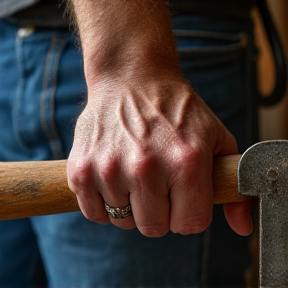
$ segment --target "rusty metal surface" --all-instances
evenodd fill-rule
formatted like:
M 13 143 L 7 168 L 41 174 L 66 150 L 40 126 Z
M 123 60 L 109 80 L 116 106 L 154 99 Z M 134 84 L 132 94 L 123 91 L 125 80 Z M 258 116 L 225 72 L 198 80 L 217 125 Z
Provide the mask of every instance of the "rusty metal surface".
M 257 144 L 248 149 L 240 159 L 238 167 L 238 187 L 240 195 L 249 196 L 255 196 L 259 197 L 260 206 L 259 211 L 260 254 L 259 265 L 260 269 L 259 274 L 259 281 L 260 287 L 273 288 L 288 287 L 288 141 L 284 140 L 278 140 L 276 141 L 265 141 Z

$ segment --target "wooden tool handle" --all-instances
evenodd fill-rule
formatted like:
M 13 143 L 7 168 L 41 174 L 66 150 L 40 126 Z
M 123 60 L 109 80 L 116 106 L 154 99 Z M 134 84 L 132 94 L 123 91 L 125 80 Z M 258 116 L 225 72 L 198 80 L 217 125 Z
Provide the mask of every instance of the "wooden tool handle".
M 75 194 L 70 191 L 67 184 L 66 169 L 67 160 L 59 161 L 16 162 L 0 162 L 0 220 L 11 219 L 68 212 L 79 210 Z M 237 166 L 239 161 L 240 155 L 235 155 L 216 158 L 214 162 L 213 180 L 214 186 L 214 204 L 244 201 L 248 198 L 239 195 L 237 189 Z

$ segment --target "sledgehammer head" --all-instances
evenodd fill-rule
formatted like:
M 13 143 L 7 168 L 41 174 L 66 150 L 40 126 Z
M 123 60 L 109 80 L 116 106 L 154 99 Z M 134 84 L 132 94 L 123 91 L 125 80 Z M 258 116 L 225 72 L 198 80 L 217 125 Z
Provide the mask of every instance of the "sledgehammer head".
M 238 189 L 240 194 L 244 196 L 255 196 L 259 197 L 259 222 L 260 255 L 259 264 L 260 269 L 259 274 L 259 281 L 260 287 L 270 288 L 273 287 L 288 287 L 288 141 L 284 140 L 278 140 L 276 141 L 266 141 L 258 143 L 247 150 L 242 156 L 238 165 Z

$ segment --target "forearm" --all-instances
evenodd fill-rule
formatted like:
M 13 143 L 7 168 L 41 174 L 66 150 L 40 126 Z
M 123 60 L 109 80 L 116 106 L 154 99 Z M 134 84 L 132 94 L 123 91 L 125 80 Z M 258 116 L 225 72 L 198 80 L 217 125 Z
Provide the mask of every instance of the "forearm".
M 111 1 L 105 0 L 73 0 L 75 17 L 80 36 L 84 59 L 84 68 L 88 86 L 93 85 L 99 76 L 108 75 L 110 77 L 129 74 L 128 77 L 145 74 L 145 78 L 150 74 L 156 74 L 150 76 L 155 77 L 160 69 L 174 70 L 179 68 L 176 50 L 170 22 L 169 7 L 165 0 L 115 0 Z

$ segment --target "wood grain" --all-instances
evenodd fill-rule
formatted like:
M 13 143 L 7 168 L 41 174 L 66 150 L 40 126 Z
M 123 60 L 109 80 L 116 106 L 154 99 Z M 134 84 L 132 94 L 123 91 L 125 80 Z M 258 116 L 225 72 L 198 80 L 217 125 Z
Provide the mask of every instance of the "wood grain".
M 66 169 L 66 160 L 58 161 L 17 162 L 0 162 L 0 220 L 11 219 L 68 212 L 79 211 L 79 206 L 78 206 L 75 194 L 70 191 L 67 184 Z M 248 198 L 239 195 L 237 189 L 237 166 L 239 161 L 240 155 L 227 156 L 216 158 L 214 162 L 213 176 L 214 194 L 214 204 L 244 201 Z

